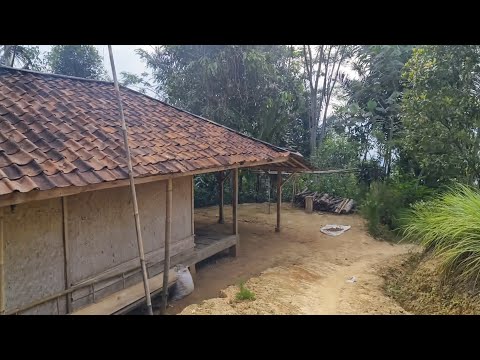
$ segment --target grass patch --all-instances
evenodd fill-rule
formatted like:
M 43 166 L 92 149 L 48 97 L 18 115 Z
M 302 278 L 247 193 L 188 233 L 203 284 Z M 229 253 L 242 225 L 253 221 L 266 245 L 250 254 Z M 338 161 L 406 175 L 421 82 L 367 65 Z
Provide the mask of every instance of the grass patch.
M 255 300 L 255 294 L 250 290 L 244 286 L 244 282 L 241 282 L 239 286 L 240 289 L 238 293 L 237 291 L 236 298 L 236 300 L 242 301 L 247 300 Z
M 439 259 L 441 273 L 447 277 L 452 277 L 459 281 L 469 282 L 476 288 L 480 273 L 480 193 L 475 189 L 462 185 L 457 185 L 449 191 L 429 201 L 416 203 L 405 217 L 403 232 L 406 240 L 416 240 L 435 256 Z
M 461 315 L 480 313 L 480 296 L 471 290 L 470 284 L 464 283 L 459 283 L 453 279 L 441 276 L 438 271 L 440 261 L 429 252 L 425 252 L 421 254 L 402 255 L 392 260 L 384 274 L 385 281 L 384 286 L 385 293 L 394 299 L 406 310 L 414 314 Z

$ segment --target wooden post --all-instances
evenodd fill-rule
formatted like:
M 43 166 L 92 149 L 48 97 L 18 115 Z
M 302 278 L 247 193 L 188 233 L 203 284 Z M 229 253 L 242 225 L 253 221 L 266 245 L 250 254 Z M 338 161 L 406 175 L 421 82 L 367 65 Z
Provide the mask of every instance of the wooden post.
M 63 236 L 64 258 L 64 270 L 65 286 L 65 290 L 69 289 L 71 285 L 70 282 L 69 253 L 68 228 L 68 215 L 67 198 L 62 196 L 62 220 Z M 67 314 L 72 313 L 72 302 L 71 293 L 66 294 L 66 298 Z
M 223 224 L 224 222 L 224 186 L 225 176 L 223 175 L 223 171 L 219 173 L 217 177 L 218 181 L 218 186 L 219 206 L 219 218 L 218 223 Z
M 165 315 L 167 305 L 168 297 L 168 277 L 170 269 L 170 253 L 171 231 L 171 226 L 172 204 L 172 180 L 171 178 L 167 180 L 166 207 L 166 213 L 165 236 L 165 242 L 164 247 L 165 251 L 164 260 L 163 288 L 162 296 L 161 313 Z
M 268 188 L 268 214 L 271 214 L 271 179 L 269 174 L 267 172 Z
M 236 245 L 230 248 L 230 252 L 232 256 L 239 256 L 239 251 L 240 243 L 239 245 L 238 224 L 238 215 L 237 211 L 238 203 L 238 168 L 234 168 L 232 171 L 232 206 L 233 228 L 233 234 L 236 235 Z
M 281 216 L 281 211 L 282 191 L 282 172 L 278 170 L 277 181 L 277 224 L 275 230 L 276 232 L 280 232 Z
M 312 213 L 313 211 L 313 201 L 314 197 L 312 196 L 306 196 L 305 199 L 305 209 L 307 213 Z
M 296 176 L 295 174 L 292 180 L 292 192 L 291 205 L 293 209 L 294 206 L 295 195 L 296 189 Z
M 3 212 L 4 208 L 0 208 L 0 315 L 3 315 L 5 312 L 6 301 L 5 300 L 5 287 L 4 264 L 4 216 Z
M 153 315 L 151 300 L 149 280 L 148 279 L 148 274 L 146 266 L 142 234 L 136 192 L 131 159 L 131 155 L 129 145 L 127 128 L 124 116 L 123 107 L 114 62 L 112 49 L 111 45 L 108 45 L 109 54 L 116 95 L 117 98 L 124 143 L 127 160 L 130 187 L 131 191 L 133 210 L 139 255 L 142 272 L 147 309 L 149 315 Z
M 193 236 L 195 235 L 194 224 L 194 175 L 192 175 L 191 178 L 191 198 L 192 196 L 191 203 L 191 235 Z

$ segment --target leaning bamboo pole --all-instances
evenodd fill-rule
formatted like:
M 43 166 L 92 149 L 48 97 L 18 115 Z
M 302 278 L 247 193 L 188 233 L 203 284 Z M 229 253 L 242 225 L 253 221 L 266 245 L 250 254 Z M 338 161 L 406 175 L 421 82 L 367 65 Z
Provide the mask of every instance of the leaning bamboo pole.
M 125 121 L 122 102 L 115 68 L 113 54 L 111 45 L 108 45 L 110 60 L 116 93 L 117 97 L 121 123 L 127 160 L 130 185 L 132 197 L 133 209 L 134 215 L 138 249 L 139 251 L 140 263 L 142 270 L 146 301 L 148 312 L 149 315 L 153 315 L 151 300 L 149 283 L 145 259 L 143 243 L 137 199 L 132 166 L 131 157 L 128 140 L 127 127 Z

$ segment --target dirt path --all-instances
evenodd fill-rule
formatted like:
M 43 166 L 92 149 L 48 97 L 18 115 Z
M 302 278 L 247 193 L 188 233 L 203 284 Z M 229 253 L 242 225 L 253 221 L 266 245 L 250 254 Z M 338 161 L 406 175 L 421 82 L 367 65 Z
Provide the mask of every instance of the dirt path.
M 238 258 L 222 257 L 198 268 L 195 283 L 196 291 L 186 298 L 174 303 L 168 313 L 193 314 L 400 314 L 406 312 L 390 298 L 384 295 L 382 288 L 383 280 L 378 270 L 393 257 L 416 249 L 410 245 L 394 245 L 372 239 L 366 232 L 363 219 L 356 215 L 308 214 L 285 205 L 282 216 L 284 226 L 281 233 L 274 233 L 275 214 L 272 206 L 272 214 L 267 214 L 266 204 L 243 204 L 239 210 L 239 229 L 241 236 L 241 252 Z M 339 236 L 331 237 L 323 234 L 318 230 L 325 224 L 351 225 L 351 229 Z M 216 223 L 216 208 L 196 210 L 196 220 L 201 224 Z M 238 291 L 238 283 L 246 281 L 245 286 L 255 293 L 256 300 L 237 301 L 234 296 Z M 354 275 L 357 282 L 347 282 Z M 227 208 L 227 219 L 231 216 Z

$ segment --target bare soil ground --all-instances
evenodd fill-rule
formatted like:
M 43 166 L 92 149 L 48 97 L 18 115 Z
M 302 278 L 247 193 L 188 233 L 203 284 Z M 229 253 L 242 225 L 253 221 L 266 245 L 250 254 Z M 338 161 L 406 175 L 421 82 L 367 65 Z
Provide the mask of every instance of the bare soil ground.
M 274 205 L 270 215 L 267 210 L 267 204 L 241 204 L 239 208 L 239 230 L 241 242 L 240 255 L 236 258 L 221 255 L 197 268 L 194 293 L 179 301 L 171 303 L 167 313 L 174 314 L 403 314 L 407 312 L 384 293 L 384 280 L 381 271 L 396 256 L 416 251 L 416 247 L 407 244 L 401 245 L 375 240 L 367 234 L 363 219 L 357 215 L 337 215 L 325 213 L 306 214 L 302 209 L 292 209 L 288 203 L 282 207 L 282 230 L 279 234 L 274 231 L 276 217 Z M 195 209 L 196 226 L 206 226 L 216 223 L 218 208 Z M 329 236 L 320 232 L 320 228 L 327 224 L 350 225 L 351 229 L 339 236 Z M 245 281 L 245 286 L 255 294 L 255 300 L 235 300 L 241 281 Z M 226 223 L 231 219 L 231 208 L 226 207 Z M 357 282 L 347 282 L 353 275 Z

